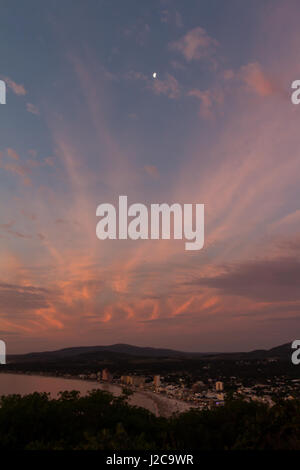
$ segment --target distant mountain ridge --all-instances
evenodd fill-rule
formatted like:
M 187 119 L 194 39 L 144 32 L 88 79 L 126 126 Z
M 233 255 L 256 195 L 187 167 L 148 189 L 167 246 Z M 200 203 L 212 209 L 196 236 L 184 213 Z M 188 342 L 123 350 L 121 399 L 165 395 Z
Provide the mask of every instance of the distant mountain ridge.
M 225 360 L 240 360 L 263 359 L 272 358 L 282 360 L 290 357 L 291 353 L 291 343 L 287 343 L 267 350 L 255 350 L 248 352 L 220 353 L 214 353 L 186 352 L 163 348 L 143 347 L 119 343 L 118 344 L 103 346 L 85 346 L 65 348 L 59 350 L 40 352 L 36 352 L 18 355 L 8 355 L 8 360 L 12 362 L 28 362 L 53 361 L 61 359 L 68 360 L 66 359 L 74 360 L 77 358 L 99 357 L 115 359 L 118 357 L 131 357 L 158 358 L 162 357 L 167 358 L 190 359 Z

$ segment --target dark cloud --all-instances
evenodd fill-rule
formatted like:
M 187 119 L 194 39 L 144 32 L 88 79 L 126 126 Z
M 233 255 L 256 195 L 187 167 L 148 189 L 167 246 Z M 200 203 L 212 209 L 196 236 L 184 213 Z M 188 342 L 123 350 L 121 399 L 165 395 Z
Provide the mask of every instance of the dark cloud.
M 225 294 L 245 297 L 260 301 L 293 301 L 300 300 L 300 260 L 290 257 L 271 260 L 260 260 L 247 262 L 233 266 L 226 267 L 224 273 L 215 277 L 197 279 L 188 283 L 190 285 L 204 286 L 218 289 Z
M 14 314 L 20 312 L 28 311 L 36 309 L 47 308 L 48 306 L 47 298 L 49 297 L 49 292 L 47 289 L 30 286 L 24 286 L 12 284 L 4 283 L 0 283 L 0 310 L 2 315 L 10 314 Z

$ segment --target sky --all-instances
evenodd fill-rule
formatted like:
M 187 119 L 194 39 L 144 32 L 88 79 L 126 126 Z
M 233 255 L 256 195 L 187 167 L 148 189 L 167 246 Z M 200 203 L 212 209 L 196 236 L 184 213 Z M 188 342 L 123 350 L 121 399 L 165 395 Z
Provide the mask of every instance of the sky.
M 0 78 L 7 86 L 6 105 L 0 105 L 0 336 L 6 342 L 8 354 L 84 345 L 104 345 L 121 343 L 195 351 L 242 351 L 272 347 L 296 339 L 299 326 L 300 296 L 300 107 L 291 103 L 291 83 L 300 77 L 299 4 L 298 0 L 226 0 L 190 0 L 186 2 L 175 0 L 90 0 L 38 1 L 0 0 Z M 205 203 L 205 244 L 200 251 L 186 251 L 182 240 L 99 240 L 96 236 L 96 207 L 102 203 L 117 204 L 119 195 L 127 195 L 129 203 Z

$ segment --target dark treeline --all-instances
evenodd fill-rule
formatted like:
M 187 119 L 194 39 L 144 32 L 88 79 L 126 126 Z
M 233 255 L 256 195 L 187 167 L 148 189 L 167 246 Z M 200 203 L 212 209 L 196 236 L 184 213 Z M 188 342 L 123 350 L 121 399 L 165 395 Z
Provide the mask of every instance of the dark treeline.
M 144 409 L 128 405 L 127 400 L 129 392 L 124 391 L 123 395 L 117 398 L 106 392 L 95 390 L 84 396 L 80 396 L 78 392 L 64 392 L 56 399 L 51 399 L 47 393 L 35 393 L 22 397 L 18 395 L 2 396 L 0 403 L 0 449 L 16 449 L 56 450 L 60 449 L 101 450 L 217 450 L 262 449 L 266 450 L 287 449 L 300 449 L 300 402 L 295 400 L 279 402 L 271 408 L 259 403 L 236 400 L 227 402 L 224 406 L 202 411 L 194 410 L 167 418 L 157 417 Z
M 291 379 L 299 378 L 299 368 L 295 367 L 290 361 L 266 362 L 259 360 L 244 361 L 222 360 L 214 360 L 162 358 L 142 358 L 132 357 L 120 358 L 118 356 L 116 360 L 99 360 L 75 359 L 31 362 L 17 363 L 9 363 L 3 368 L 3 372 L 38 373 L 47 373 L 51 375 L 62 375 L 67 374 L 76 375 L 81 374 L 94 373 L 104 368 L 108 368 L 114 375 L 119 376 L 128 373 L 135 373 L 145 375 L 152 375 L 156 374 L 165 375 L 178 373 L 179 375 L 188 374 L 196 380 L 202 380 L 206 378 L 215 378 L 235 376 L 241 379 L 248 379 L 250 383 L 256 380 L 262 380 L 271 379 L 277 376 L 285 376 Z

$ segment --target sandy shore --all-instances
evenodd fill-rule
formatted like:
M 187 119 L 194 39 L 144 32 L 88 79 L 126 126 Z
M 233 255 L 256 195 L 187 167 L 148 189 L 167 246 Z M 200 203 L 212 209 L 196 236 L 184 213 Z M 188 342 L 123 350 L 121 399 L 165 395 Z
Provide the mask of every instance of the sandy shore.
M 1 373 L 0 377 L 4 375 L 11 378 L 10 382 L 5 389 L 1 390 L 4 394 L 15 393 L 27 394 L 36 391 L 42 392 L 46 391 L 50 392 L 51 396 L 56 397 L 58 392 L 64 390 L 77 390 L 84 394 L 93 389 L 100 389 L 111 393 L 115 396 L 121 395 L 124 387 L 120 384 L 99 382 L 88 380 L 82 380 L 75 377 L 64 377 L 64 378 L 47 375 L 31 374 L 19 374 L 8 372 Z M 157 416 L 169 417 L 174 413 L 181 413 L 186 411 L 195 406 L 183 401 L 167 397 L 167 396 L 153 392 L 149 390 L 144 390 L 132 389 L 133 393 L 129 398 L 129 403 L 132 405 L 145 408 Z
M 196 406 L 186 402 L 168 397 L 164 395 L 147 390 L 133 390 L 133 395 L 129 399 L 129 403 L 135 406 L 138 406 L 146 408 L 157 416 L 169 417 L 174 413 L 181 413 L 186 411 Z M 110 384 L 98 383 L 99 388 L 106 391 L 112 393 L 117 396 L 122 393 L 122 386 L 117 384 Z

